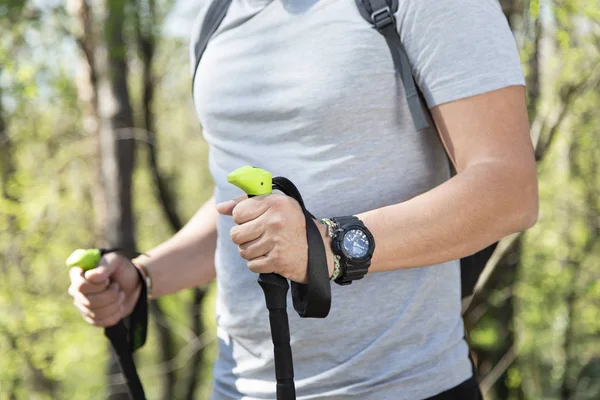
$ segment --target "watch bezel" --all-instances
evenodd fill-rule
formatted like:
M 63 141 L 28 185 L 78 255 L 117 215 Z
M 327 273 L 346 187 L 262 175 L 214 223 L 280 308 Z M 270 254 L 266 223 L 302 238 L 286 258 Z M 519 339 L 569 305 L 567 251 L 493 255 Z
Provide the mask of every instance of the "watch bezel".
M 372 258 L 374 251 L 374 240 L 373 236 L 367 228 L 360 224 L 352 223 L 352 224 L 341 227 L 338 228 L 335 235 L 334 245 L 336 246 L 334 253 L 340 256 L 345 260 L 350 260 L 350 261 L 359 263 L 370 260 Z M 367 237 L 369 241 L 369 247 L 367 252 L 365 256 L 358 258 L 353 257 L 346 253 L 346 251 L 344 248 L 343 243 L 345 235 L 350 231 L 355 229 L 359 230 L 364 233 Z

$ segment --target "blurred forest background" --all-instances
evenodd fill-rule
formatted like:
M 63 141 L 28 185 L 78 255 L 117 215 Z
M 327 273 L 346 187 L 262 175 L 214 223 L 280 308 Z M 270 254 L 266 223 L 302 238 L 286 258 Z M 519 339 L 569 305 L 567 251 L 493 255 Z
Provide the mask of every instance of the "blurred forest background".
M 0 399 L 124 399 L 122 382 L 113 367 L 102 331 L 84 324 L 66 291 L 69 282 L 64 260 L 74 248 L 118 245 L 131 252 L 157 245 L 178 230 L 212 193 L 212 182 L 207 170 L 207 151 L 191 101 L 187 34 L 198 6 L 195 1 L 155 0 L 82 0 L 52 1 L 0 0 Z M 541 212 L 538 224 L 528 232 L 505 239 L 489 263 L 473 300 L 466 308 L 465 318 L 479 370 L 479 378 L 487 399 L 568 399 L 585 400 L 600 399 L 600 166 L 600 0 L 502 0 L 502 5 L 518 43 L 528 83 L 528 100 L 540 180 Z M 140 373 L 150 399 L 207 399 L 216 348 L 213 287 L 209 285 L 152 302 L 149 343 L 137 354 Z

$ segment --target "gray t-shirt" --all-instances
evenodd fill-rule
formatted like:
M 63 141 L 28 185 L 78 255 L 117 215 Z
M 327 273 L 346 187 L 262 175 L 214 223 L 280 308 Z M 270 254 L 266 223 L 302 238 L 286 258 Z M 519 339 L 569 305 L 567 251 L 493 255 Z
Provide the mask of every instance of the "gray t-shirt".
M 208 46 L 198 70 L 194 90 L 195 105 L 210 149 L 209 162 L 217 202 L 231 199 L 242 193 L 225 179 L 228 173 L 245 164 L 260 167 L 292 180 L 302 193 L 308 209 L 317 217 L 351 215 L 405 201 L 436 186 L 450 178 L 447 158 L 435 130 L 416 131 L 385 40 L 361 17 L 353 0 L 233 0 L 229 12 Z M 332 285 L 332 308 L 327 319 L 300 319 L 287 298 L 298 399 L 419 400 L 460 384 L 472 375 L 461 315 L 459 262 L 455 261 L 439 265 L 371 274 L 349 286 Z M 513 36 L 496 0 L 400 0 L 397 18 L 399 29 L 416 77 L 430 107 L 512 85 L 525 84 Z M 219 216 L 216 259 L 219 354 L 214 368 L 213 399 L 275 399 L 273 350 L 263 292 L 230 239 L 231 217 Z M 201 22 L 209 4 L 198 15 Z

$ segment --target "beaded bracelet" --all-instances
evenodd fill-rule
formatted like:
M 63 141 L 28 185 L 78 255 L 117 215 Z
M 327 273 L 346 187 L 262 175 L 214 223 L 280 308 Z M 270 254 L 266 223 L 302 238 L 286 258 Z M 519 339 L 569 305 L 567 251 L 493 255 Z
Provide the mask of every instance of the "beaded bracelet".
M 335 254 L 333 258 L 334 262 L 334 267 L 331 277 L 330 275 L 330 280 L 334 281 L 338 278 L 341 273 L 340 260 L 340 256 Z M 335 230 L 335 224 L 330 218 L 324 218 L 319 221 L 323 224 L 327 225 L 328 229 L 328 236 L 333 239 Z
M 141 261 L 140 263 L 139 257 L 132 260 L 131 261 L 132 264 L 140 271 L 146 285 L 148 301 L 152 300 L 152 278 L 148 269 Z

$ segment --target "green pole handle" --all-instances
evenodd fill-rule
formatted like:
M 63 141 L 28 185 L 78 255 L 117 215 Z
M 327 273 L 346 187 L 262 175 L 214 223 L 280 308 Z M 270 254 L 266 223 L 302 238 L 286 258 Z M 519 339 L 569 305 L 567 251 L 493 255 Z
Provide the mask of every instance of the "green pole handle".
M 295 387 L 293 377 L 293 361 L 290 343 L 289 322 L 287 314 L 287 293 L 289 289 L 289 282 L 283 277 L 273 273 L 259 275 L 258 282 L 264 292 L 266 304 L 269 311 L 271 334 L 274 347 L 274 353 L 275 371 L 277 383 L 277 400 L 296 400 Z M 228 181 L 246 192 L 250 197 L 272 193 L 272 174 L 264 169 L 246 166 L 234 171 L 228 175 Z
M 67 258 L 66 263 L 66 267 L 79 267 L 86 271 L 93 269 L 97 266 L 101 258 L 101 251 L 98 249 L 77 249 Z
M 228 175 L 228 182 L 238 187 L 250 196 L 263 195 L 272 193 L 272 174 L 268 171 L 262 169 L 249 166 L 245 166 L 235 170 Z

